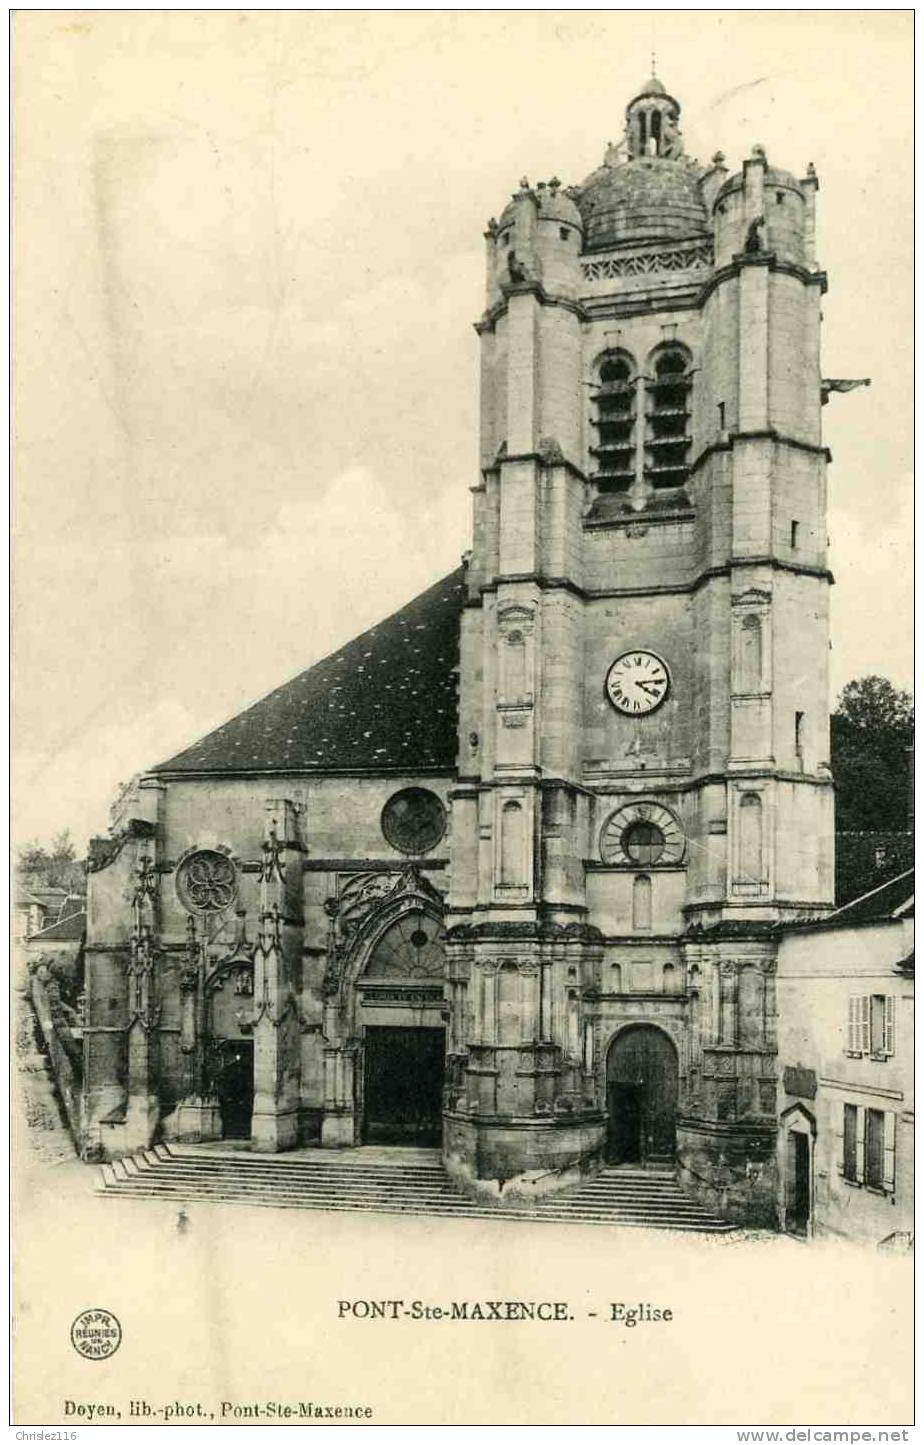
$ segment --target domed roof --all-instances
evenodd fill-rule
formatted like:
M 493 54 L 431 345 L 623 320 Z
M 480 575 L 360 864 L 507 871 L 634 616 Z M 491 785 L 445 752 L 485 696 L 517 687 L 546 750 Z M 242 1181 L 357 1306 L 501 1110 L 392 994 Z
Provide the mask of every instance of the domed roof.
M 531 191 L 538 203 L 538 214 L 540 219 L 557 221 L 583 229 L 583 221 L 580 211 L 568 192 L 556 181 L 551 183 L 540 183 Z M 519 193 L 510 200 L 502 212 L 498 223 L 500 230 L 514 218 L 519 200 L 528 193 L 524 191 Z
M 646 96 L 659 96 L 663 97 L 668 96 L 668 92 L 660 80 L 653 73 L 644 86 L 638 93 L 636 98 L 640 98 Z
M 791 172 L 780 168 L 767 165 L 764 174 L 763 184 L 767 187 L 786 187 L 795 191 L 801 195 L 801 189 L 797 180 Z M 726 180 L 716 195 L 712 205 L 716 204 L 731 192 L 742 188 L 744 182 L 743 171 L 737 171 Z
M 540 185 L 537 191 L 539 202 L 539 218 L 563 222 L 583 229 L 583 222 L 581 214 L 571 196 L 563 189 L 558 186 Z
M 708 221 L 699 185 L 701 169 L 685 158 L 636 156 L 616 166 L 604 165 L 591 174 L 578 189 L 576 200 L 584 224 L 586 248 L 590 250 L 626 244 L 687 238 L 708 233 Z

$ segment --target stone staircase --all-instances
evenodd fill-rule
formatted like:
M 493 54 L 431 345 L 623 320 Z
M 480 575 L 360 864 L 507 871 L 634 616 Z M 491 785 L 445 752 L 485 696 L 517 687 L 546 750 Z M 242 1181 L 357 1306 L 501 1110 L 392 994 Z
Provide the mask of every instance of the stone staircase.
M 234 1203 L 274 1207 L 472 1218 L 495 1218 L 719 1233 L 730 1231 L 734 1226 L 711 1215 L 683 1193 L 670 1170 L 607 1169 L 569 1190 L 533 1204 L 511 1203 L 487 1204 L 467 1197 L 453 1185 L 442 1166 L 438 1151 L 359 1149 L 347 1155 L 314 1149 L 275 1156 L 191 1146 L 160 1144 L 102 1167 L 97 1191 L 107 1196 L 158 1198 L 181 1207 L 195 1203 Z

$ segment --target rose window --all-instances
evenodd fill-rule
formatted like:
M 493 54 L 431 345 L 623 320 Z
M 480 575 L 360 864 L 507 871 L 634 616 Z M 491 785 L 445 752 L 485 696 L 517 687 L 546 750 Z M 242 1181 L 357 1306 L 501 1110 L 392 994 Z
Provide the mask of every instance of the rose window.
M 182 860 L 177 870 L 176 883 L 178 897 L 187 911 L 199 914 L 213 914 L 226 910 L 235 900 L 238 886 L 236 869 L 230 858 L 216 850 L 203 849 L 195 851 Z

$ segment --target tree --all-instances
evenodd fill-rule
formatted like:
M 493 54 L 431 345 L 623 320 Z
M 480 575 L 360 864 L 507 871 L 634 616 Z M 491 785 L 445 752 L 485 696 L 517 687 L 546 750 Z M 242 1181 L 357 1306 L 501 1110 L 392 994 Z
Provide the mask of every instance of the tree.
M 18 855 L 18 870 L 25 875 L 31 875 L 33 881 L 32 886 L 70 889 L 82 881 L 82 866 L 78 863 L 76 849 L 68 829 L 63 829 L 54 836 L 50 846 L 41 845 L 35 839 L 20 849 Z
M 18 863 L 20 870 L 27 873 L 44 872 L 47 868 L 50 860 L 46 849 L 35 840 L 19 849 L 18 858 Z
M 890 833 L 908 831 L 910 764 L 910 751 L 913 741 L 913 700 L 910 693 L 896 688 L 887 679 L 873 675 L 854 680 L 843 689 L 831 721 L 831 748 L 832 770 L 836 785 L 836 831 Z
M 76 859 L 76 849 L 68 829 L 65 828 L 55 835 L 52 841 L 50 853 L 50 858 L 53 863 L 70 863 Z

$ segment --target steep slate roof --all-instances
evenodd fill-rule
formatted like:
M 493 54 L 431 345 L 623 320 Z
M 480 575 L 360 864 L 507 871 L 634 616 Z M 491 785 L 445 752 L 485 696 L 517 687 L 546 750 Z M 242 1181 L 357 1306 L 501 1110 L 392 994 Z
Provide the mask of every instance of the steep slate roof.
M 912 868 L 846 904 L 829 915 L 825 921 L 849 924 L 887 921 L 893 919 L 914 916 L 914 869 Z
M 86 910 L 82 908 L 79 912 L 73 913 L 46 927 L 37 933 L 30 935 L 27 941 L 30 945 L 47 941 L 69 941 L 82 939 L 86 928 Z
M 459 568 L 398 611 L 155 769 L 156 773 L 316 772 L 453 769 L 457 748 L 457 672 L 459 657 L 459 621 L 465 595 L 464 570 Z

